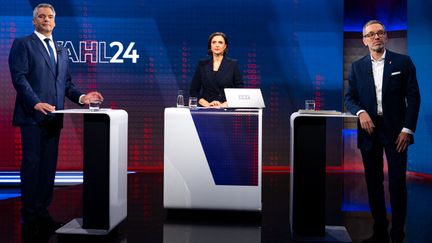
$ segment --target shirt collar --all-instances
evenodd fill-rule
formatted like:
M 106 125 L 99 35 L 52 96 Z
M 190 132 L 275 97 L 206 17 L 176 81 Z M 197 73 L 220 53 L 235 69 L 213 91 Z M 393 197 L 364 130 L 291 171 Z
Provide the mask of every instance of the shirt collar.
M 53 41 L 52 36 L 52 35 L 47 37 L 47 36 L 44 35 L 40 33 L 35 30 L 34 32 L 41 41 L 44 41 L 44 39 L 48 38 L 52 41 Z
M 375 60 L 372 56 L 371 54 L 370 56 L 372 62 L 383 61 L 385 59 L 386 53 L 386 49 L 384 49 L 384 53 L 383 54 L 380 58 L 381 59 Z

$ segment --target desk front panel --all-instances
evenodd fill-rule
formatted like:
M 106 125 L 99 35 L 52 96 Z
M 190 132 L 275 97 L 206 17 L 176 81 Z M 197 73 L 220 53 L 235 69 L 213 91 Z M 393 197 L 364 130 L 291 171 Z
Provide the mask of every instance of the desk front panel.
M 165 113 L 164 169 L 164 207 L 169 208 L 224 209 L 231 210 L 261 210 L 261 140 L 262 114 L 261 110 L 234 111 L 230 110 L 191 110 L 184 108 L 166 108 Z

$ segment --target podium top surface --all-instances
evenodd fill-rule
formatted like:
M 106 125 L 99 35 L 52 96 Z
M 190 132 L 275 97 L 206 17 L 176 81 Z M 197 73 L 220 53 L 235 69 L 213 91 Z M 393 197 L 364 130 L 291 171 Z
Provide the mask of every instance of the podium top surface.
M 119 109 L 111 109 L 103 108 L 96 111 L 92 111 L 88 109 L 69 109 L 53 111 L 52 113 L 63 114 L 71 114 L 100 115 L 105 115 L 109 116 L 112 121 L 116 121 L 117 120 L 122 121 L 126 121 L 127 123 L 128 114 L 125 110 Z
M 127 112 L 121 109 L 116 109 L 102 108 L 97 111 L 93 111 L 88 109 L 72 109 L 58 110 L 51 112 L 54 113 L 62 113 L 67 114 L 65 113 L 82 114 L 106 114 L 122 112 Z
M 297 112 L 295 112 L 291 114 L 291 120 L 293 120 L 298 117 L 332 117 L 351 118 L 357 118 L 357 116 L 350 113 L 343 113 L 338 111 L 330 110 L 320 110 L 312 111 L 300 110 Z

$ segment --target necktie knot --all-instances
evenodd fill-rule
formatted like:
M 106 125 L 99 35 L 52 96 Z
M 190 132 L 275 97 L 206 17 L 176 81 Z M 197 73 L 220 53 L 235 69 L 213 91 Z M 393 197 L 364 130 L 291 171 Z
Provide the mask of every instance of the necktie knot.
M 51 41 L 49 38 L 46 38 L 44 40 L 47 45 L 47 47 L 52 49 L 50 45 L 50 41 Z M 49 52 L 50 52 L 50 51 Z M 51 53 L 50 53 L 51 54 Z

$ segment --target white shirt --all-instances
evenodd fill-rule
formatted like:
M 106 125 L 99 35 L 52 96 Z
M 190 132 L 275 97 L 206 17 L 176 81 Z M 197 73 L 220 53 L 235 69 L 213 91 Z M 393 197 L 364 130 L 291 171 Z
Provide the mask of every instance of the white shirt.
M 386 51 L 384 51 L 383 55 L 377 60 L 375 60 L 371 55 L 372 68 L 374 80 L 376 94 L 377 106 L 377 112 L 378 116 L 383 114 L 382 101 L 382 92 L 383 76 L 385 60 Z
M 54 56 L 56 63 L 57 61 L 56 48 L 54 44 L 54 42 L 52 38 L 52 35 L 48 37 L 40 33 L 35 30 L 34 32 L 44 45 L 49 56 L 49 50 L 47 45 L 45 41 L 44 40 L 44 39 L 49 38 L 50 40 L 50 42 L 49 42 L 52 49 L 54 53 Z

